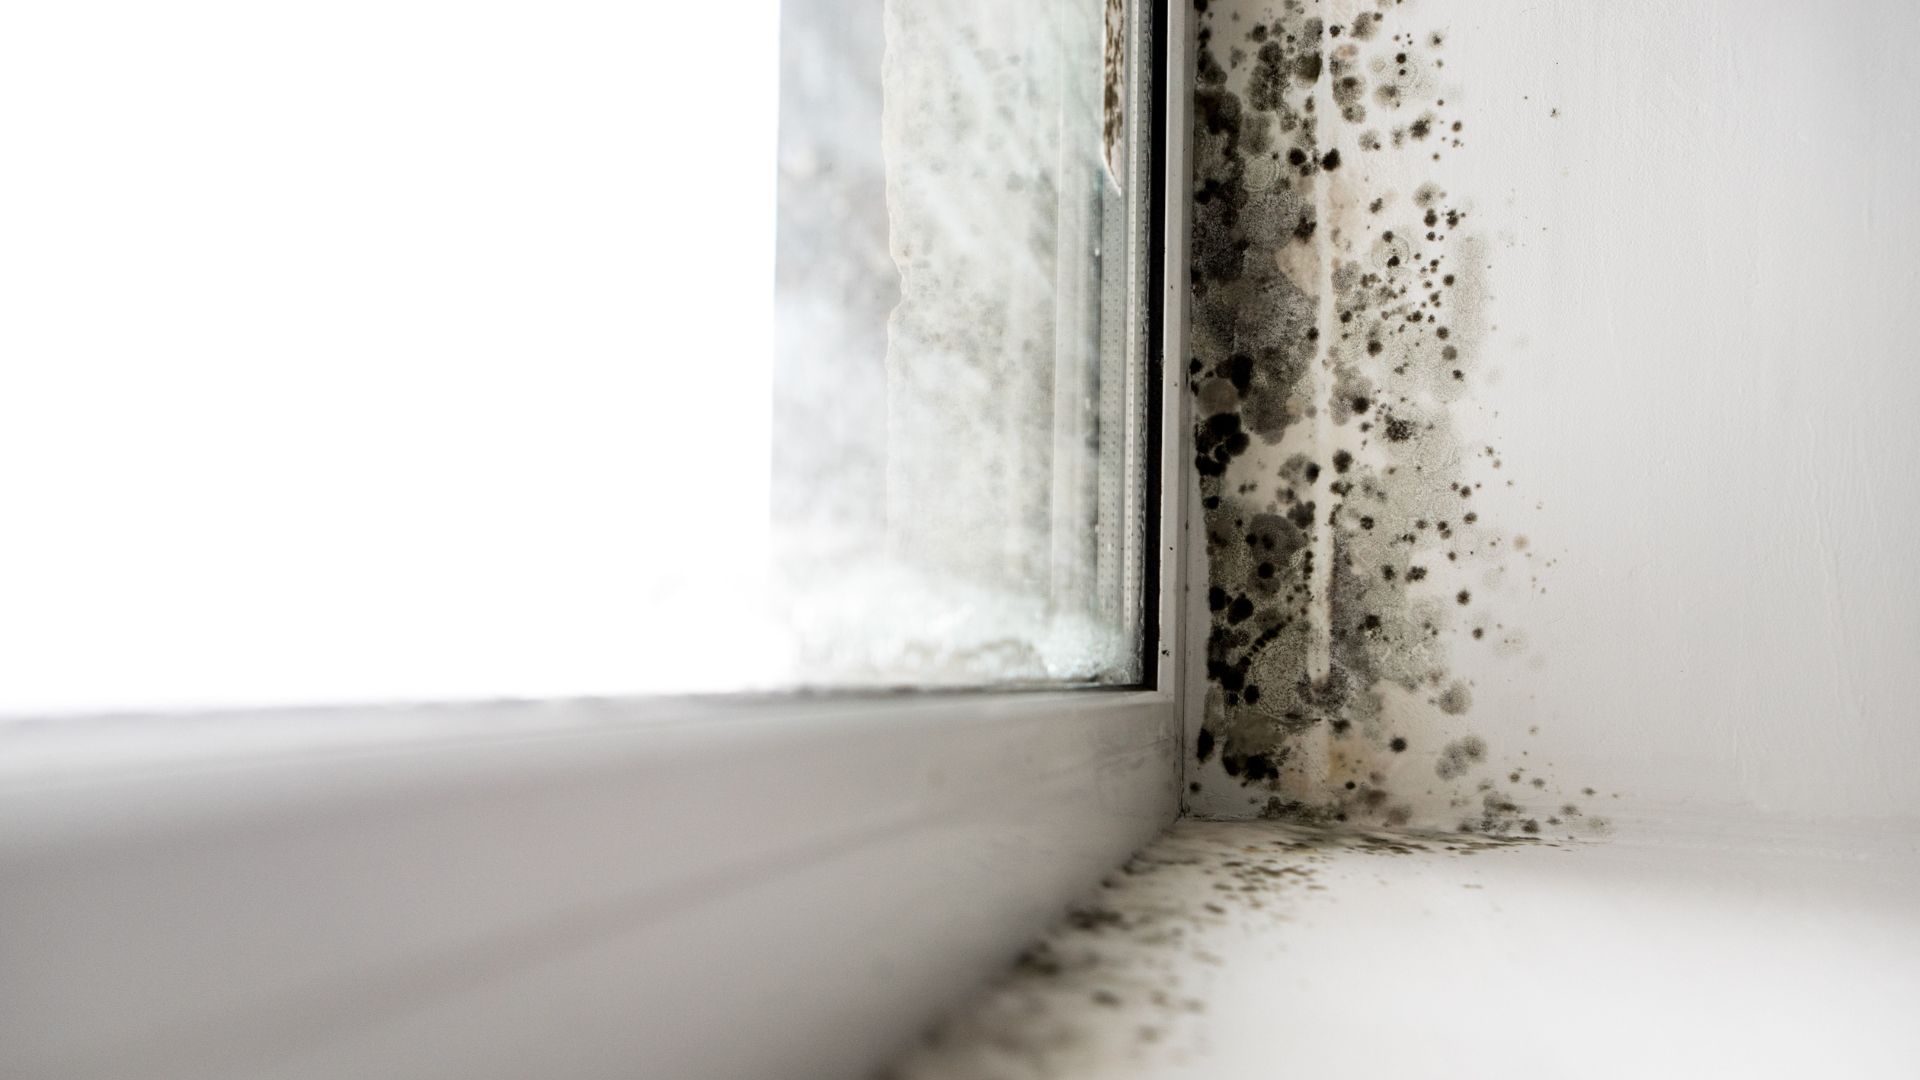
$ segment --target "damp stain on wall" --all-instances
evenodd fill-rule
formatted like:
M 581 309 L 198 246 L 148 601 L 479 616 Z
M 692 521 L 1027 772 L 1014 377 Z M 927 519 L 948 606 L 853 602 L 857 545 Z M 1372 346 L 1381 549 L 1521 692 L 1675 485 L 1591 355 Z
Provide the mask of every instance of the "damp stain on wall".
M 1420 4 L 1377 0 L 1196 0 L 1189 384 L 1208 567 L 1204 702 L 1191 735 L 1188 808 L 1195 813 L 1446 827 L 1483 833 L 1596 832 L 1606 825 L 1533 770 L 1500 765 L 1526 756 L 1476 730 L 1474 681 L 1455 671 L 1457 650 L 1476 647 L 1512 660 L 1525 651 L 1524 635 L 1502 615 L 1501 570 L 1530 557 L 1523 538 L 1483 511 L 1490 487 L 1512 487 L 1501 453 L 1467 422 L 1488 335 L 1488 245 L 1468 193 L 1447 190 L 1440 163 L 1469 149 L 1467 123 L 1449 100 L 1445 31 Z

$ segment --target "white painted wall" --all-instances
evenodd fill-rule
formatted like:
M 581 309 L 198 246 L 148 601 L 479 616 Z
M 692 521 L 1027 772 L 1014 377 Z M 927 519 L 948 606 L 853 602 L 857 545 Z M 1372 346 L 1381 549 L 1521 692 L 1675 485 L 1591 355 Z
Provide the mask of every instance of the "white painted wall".
M 1457 667 L 1476 681 L 1475 722 L 1494 744 L 1520 748 L 1562 788 L 1591 783 L 1618 818 L 1680 810 L 1841 821 L 1920 815 L 1920 709 L 1913 696 L 1920 630 L 1920 309 L 1920 98 L 1911 79 L 1920 8 L 1897 0 L 1506 3 L 1424 7 L 1449 32 L 1446 73 L 1466 124 L 1466 146 L 1435 169 L 1490 231 L 1491 338 L 1467 424 L 1501 453 L 1514 488 L 1488 492 L 1483 515 L 1529 537 L 1532 553 L 1485 590 L 1500 619 L 1525 635 L 1522 656 L 1458 648 Z

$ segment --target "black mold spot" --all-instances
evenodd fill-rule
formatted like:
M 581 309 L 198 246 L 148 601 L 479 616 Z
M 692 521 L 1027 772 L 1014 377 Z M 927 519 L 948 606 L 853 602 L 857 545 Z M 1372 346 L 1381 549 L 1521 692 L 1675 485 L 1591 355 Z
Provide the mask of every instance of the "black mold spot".
M 1252 357 L 1244 353 L 1237 353 L 1228 358 L 1222 369 L 1222 373 L 1239 393 L 1244 394 L 1250 389 L 1254 370 L 1254 362 Z

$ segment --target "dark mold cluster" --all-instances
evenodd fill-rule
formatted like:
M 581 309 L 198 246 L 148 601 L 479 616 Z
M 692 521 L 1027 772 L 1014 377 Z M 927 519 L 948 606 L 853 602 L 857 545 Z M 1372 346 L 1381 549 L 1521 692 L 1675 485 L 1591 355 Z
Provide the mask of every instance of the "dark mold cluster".
M 1472 787 L 1491 755 L 1485 740 L 1462 727 L 1474 704 L 1470 683 L 1450 673 L 1455 639 L 1482 640 L 1491 625 L 1479 580 L 1516 547 L 1481 517 L 1480 496 L 1497 478 L 1498 454 L 1470 450 L 1457 427 L 1455 408 L 1470 395 L 1483 338 L 1485 247 L 1470 231 L 1471 211 L 1426 174 L 1446 150 L 1463 147 L 1464 122 L 1448 111 L 1438 83 L 1445 35 L 1404 25 L 1406 8 L 1387 0 L 1340 23 L 1321 18 L 1322 6 L 1300 0 L 1197 4 L 1190 384 L 1208 559 L 1207 705 L 1194 750 L 1200 808 L 1395 825 L 1417 820 L 1481 832 L 1525 831 L 1538 820 L 1516 799 Z
M 1196 465 L 1203 475 L 1216 478 L 1257 439 L 1276 443 L 1302 411 L 1294 395 L 1314 355 L 1315 294 L 1312 278 L 1318 221 L 1314 187 L 1322 167 L 1309 91 L 1320 75 L 1322 27 L 1299 0 L 1282 0 L 1278 16 L 1247 28 L 1233 46 L 1233 74 L 1221 61 L 1208 17 L 1202 15 L 1194 97 L 1192 253 L 1192 385 L 1202 404 Z

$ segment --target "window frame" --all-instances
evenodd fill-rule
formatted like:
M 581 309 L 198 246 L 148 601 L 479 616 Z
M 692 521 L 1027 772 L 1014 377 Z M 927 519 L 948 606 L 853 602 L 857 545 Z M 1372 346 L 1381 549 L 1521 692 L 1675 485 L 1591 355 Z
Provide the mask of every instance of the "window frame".
M 567 700 L 286 710 L 26 723 L 0 733 L 0 1046 L 0 1074 L 165 1077 L 851 1075 L 876 1067 L 923 1023 L 1001 967 L 1073 897 L 1177 816 L 1181 798 L 1191 437 L 1181 357 L 1185 333 L 1188 28 L 1185 6 L 1148 0 L 1154 29 L 1149 220 L 1146 584 L 1142 686 L 1113 689 Z

